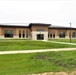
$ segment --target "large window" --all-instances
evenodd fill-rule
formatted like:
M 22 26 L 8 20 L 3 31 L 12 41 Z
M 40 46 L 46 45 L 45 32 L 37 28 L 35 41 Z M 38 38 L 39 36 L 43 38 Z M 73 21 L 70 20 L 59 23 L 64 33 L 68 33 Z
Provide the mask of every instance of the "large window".
M 9 38 L 13 37 L 13 30 L 5 30 L 4 33 L 4 37 L 8 37 Z
M 72 38 L 75 38 L 75 32 L 72 32 Z
M 65 32 L 60 32 L 59 34 L 59 38 L 65 38 Z

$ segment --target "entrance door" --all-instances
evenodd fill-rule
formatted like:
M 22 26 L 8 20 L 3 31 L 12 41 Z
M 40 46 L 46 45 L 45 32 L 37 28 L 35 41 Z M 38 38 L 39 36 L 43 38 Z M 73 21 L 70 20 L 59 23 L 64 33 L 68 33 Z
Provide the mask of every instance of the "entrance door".
M 37 34 L 37 40 L 44 40 L 44 34 Z

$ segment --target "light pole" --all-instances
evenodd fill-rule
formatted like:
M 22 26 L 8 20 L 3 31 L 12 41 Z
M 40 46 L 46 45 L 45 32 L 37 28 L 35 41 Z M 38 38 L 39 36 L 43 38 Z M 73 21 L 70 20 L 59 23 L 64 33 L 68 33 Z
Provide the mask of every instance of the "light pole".
M 70 24 L 70 44 L 71 42 L 71 22 Z

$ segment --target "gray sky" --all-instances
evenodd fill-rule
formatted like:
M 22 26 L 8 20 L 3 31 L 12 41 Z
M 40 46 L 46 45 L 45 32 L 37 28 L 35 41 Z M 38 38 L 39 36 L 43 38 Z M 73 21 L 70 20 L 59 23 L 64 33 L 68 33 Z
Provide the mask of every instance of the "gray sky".
M 53 25 L 69 26 L 70 21 L 71 22 L 73 27 L 76 27 L 76 1 L 72 0 L 63 0 L 65 1 L 61 0 L 63 1 L 58 0 L 56 1 L 57 0 L 52 1 L 54 0 L 38 0 L 40 1 L 36 0 L 37 1 L 33 0 L 32 1 L 30 0 L 26 1 L 22 0 L 23 1 L 19 0 L 21 1 L 17 0 L 16 1 L 14 0 L 10 0 L 12 1 L 6 0 L 8 1 L 2 0 L 4 1 L 0 1 L 0 23 L 31 23 L 31 22 L 35 23 L 33 22 L 38 23 L 49 23 Z

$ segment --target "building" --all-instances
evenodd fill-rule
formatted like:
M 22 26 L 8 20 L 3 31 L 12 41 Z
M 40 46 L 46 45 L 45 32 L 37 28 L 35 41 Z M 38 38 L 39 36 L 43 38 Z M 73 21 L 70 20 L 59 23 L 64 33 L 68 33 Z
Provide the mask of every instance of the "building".
M 0 39 L 7 38 L 13 38 L 17 39 L 18 38 L 22 38 L 34 40 L 47 40 L 53 38 L 70 38 L 70 34 L 71 36 L 71 38 L 76 38 L 76 28 L 71 28 L 71 34 L 70 33 L 70 28 L 68 27 L 53 26 L 50 24 L 35 23 L 31 23 L 29 24 L 0 24 Z

